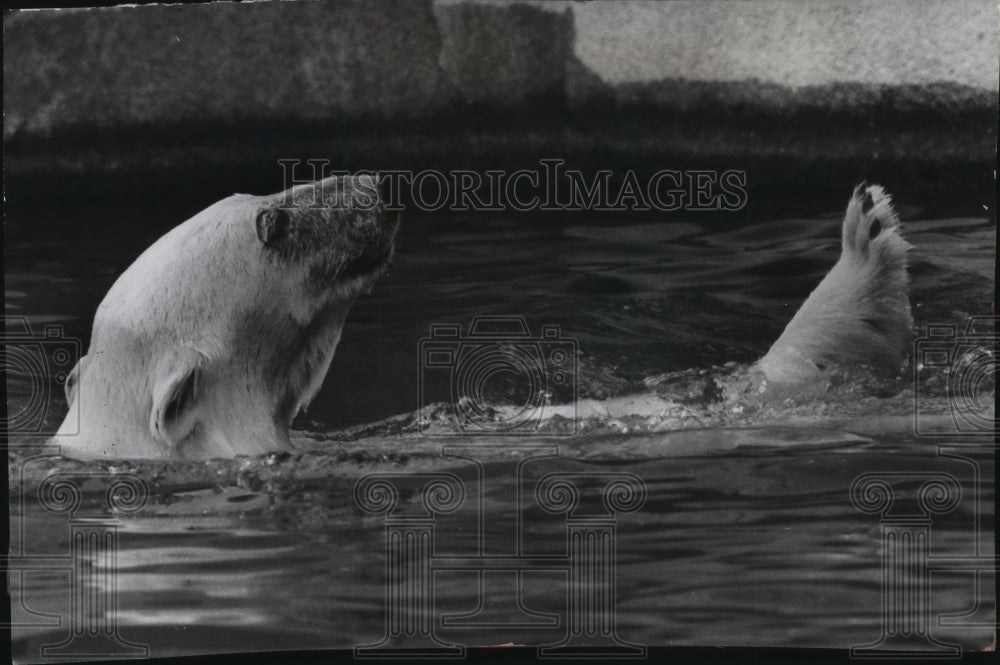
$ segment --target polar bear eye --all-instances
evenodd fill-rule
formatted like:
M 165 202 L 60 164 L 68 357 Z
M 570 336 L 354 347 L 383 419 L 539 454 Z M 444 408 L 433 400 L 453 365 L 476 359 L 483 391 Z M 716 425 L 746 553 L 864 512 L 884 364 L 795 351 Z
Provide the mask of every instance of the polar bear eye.
M 256 220 L 256 229 L 258 237 L 265 246 L 269 245 L 273 243 L 286 235 L 289 224 L 289 218 L 287 212 L 281 209 L 274 208 L 260 211 Z

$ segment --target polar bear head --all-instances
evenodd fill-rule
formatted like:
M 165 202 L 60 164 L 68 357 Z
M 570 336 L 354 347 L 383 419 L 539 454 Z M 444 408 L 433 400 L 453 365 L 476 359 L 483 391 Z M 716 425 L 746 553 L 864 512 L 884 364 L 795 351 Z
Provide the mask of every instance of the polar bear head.
M 89 349 L 66 386 L 71 410 L 55 440 L 71 456 L 210 458 L 287 449 L 290 420 L 315 396 L 330 365 L 349 307 L 385 270 L 391 258 L 397 221 L 388 217 L 373 176 L 337 176 L 268 196 L 234 195 L 211 206 L 160 238 L 119 277 L 97 310 Z

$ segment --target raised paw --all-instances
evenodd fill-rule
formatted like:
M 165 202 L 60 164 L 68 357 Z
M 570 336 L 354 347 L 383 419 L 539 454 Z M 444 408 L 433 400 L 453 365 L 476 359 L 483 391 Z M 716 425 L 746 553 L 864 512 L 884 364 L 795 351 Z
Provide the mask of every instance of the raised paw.
M 801 306 L 778 339 L 757 366 L 771 383 L 799 383 L 809 381 L 829 367 L 863 366 L 891 373 L 898 370 L 908 352 L 912 323 L 908 294 L 908 278 L 906 270 L 906 253 L 909 245 L 901 236 L 898 217 L 893 209 L 890 197 L 880 186 L 863 183 L 856 187 L 848 204 L 843 225 L 843 250 L 839 260 Z
M 846 211 L 843 227 L 843 249 L 845 254 L 851 253 L 863 258 L 867 258 L 872 244 L 877 241 L 881 244 L 883 237 L 887 243 L 893 243 L 892 237 L 897 239 L 900 251 L 905 251 L 905 246 L 898 234 L 899 221 L 892 205 L 891 198 L 880 185 L 868 185 L 863 181 L 855 189 Z

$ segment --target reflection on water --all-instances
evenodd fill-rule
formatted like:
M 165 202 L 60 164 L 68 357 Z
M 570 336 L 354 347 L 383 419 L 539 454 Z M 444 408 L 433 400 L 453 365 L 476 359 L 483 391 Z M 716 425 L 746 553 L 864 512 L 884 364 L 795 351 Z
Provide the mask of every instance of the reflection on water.
M 828 431 L 804 430 L 804 444 L 753 445 L 717 453 L 611 462 L 562 456 L 524 463 L 517 483 L 518 461 L 496 460 L 478 467 L 439 456 L 391 463 L 347 445 L 334 447 L 353 459 L 326 475 L 316 459 L 292 457 L 270 466 L 246 464 L 235 480 L 174 490 L 151 463 L 131 469 L 150 480 L 152 501 L 136 515 L 122 518 L 117 563 L 120 634 L 132 641 L 150 644 L 154 655 L 271 648 L 349 647 L 378 642 L 384 633 L 386 564 L 384 518 L 362 512 L 354 500 L 354 485 L 365 473 L 450 471 L 462 480 L 467 495 L 459 510 L 435 520 L 435 556 L 469 556 L 481 546 L 490 555 L 512 554 L 519 525 L 524 555 L 557 556 L 567 551 L 565 518 L 542 511 L 533 491 L 546 474 L 633 474 L 645 482 L 646 502 L 639 511 L 617 515 L 617 635 L 631 643 L 830 646 L 840 648 L 878 638 L 881 603 L 879 516 L 859 514 L 848 494 L 853 479 L 865 472 L 951 474 L 961 482 L 963 495 L 956 510 L 933 519 L 933 555 L 953 558 L 992 554 L 992 456 L 974 451 L 965 459 L 941 459 L 927 443 L 883 436 L 878 442 Z M 976 649 L 989 643 L 993 586 L 986 578 L 977 589 L 974 572 L 935 572 L 932 601 L 933 616 L 971 611 L 978 597 L 983 615 L 970 618 L 972 626 L 934 629 L 937 636 Z M 24 514 L 12 520 L 30 553 L 66 554 L 70 551 L 68 519 L 40 508 L 30 491 Z M 484 625 L 440 627 L 436 632 L 443 641 L 468 644 L 559 642 L 566 626 L 495 626 L 495 618 Z M 523 573 L 521 603 L 532 612 L 565 616 L 568 579 L 565 570 L 537 569 Z M 480 600 L 479 572 L 453 570 L 434 575 L 436 615 L 458 615 L 475 610 Z M 23 595 L 33 610 L 67 614 L 67 576 L 48 578 L 27 575 Z M 17 630 L 16 650 L 25 655 L 62 638 L 66 629 Z M 496 583 L 484 594 L 486 603 L 515 606 L 515 583 Z M 529 457 L 531 445 L 492 440 L 488 443 Z M 51 458 L 27 464 L 28 475 L 37 478 L 53 465 Z M 408 510 L 421 502 L 413 488 L 399 497 Z M 913 498 L 917 486 L 903 483 L 895 489 L 899 496 Z M 590 442 L 600 452 L 616 445 L 610 439 Z M 733 433 L 718 429 L 711 436 L 722 443 Z M 480 507 L 488 521 L 484 528 L 477 518 Z
M 788 405 L 762 416 L 716 418 L 695 404 L 684 426 L 599 416 L 575 436 L 444 436 L 440 430 L 415 431 L 407 418 L 361 427 L 417 408 L 417 347 L 431 323 L 468 323 L 473 315 L 521 315 L 533 328 L 554 323 L 579 345 L 579 396 L 597 405 L 650 390 L 643 381 L 667 373 L 751 361 L 762 353 L 839 252 L 838 216 L 759 221 L 691 217 L 666 222 L 581 215 L 531 218 L 516 215 L 412 217 L 400 229 L 397 261 L 389 277 L 355 306 L 324 388 L 299 427 L 300 453 L 202 463 L 123 462 L 75 463 L 36 447 L 10 457 L 12 550 L 22 568 L 12 573 L 15 658 L 38 662 L 42 645 L 61 642 L 72 630 L 58 615 L 102 626 L 103 607 L 71 612 L 73 576 L 90 581 L 83 598 L 102 598 L 112 586 L 99 551 L 91 549 L 73 569 L 71 534 L 86 521 L 116 533 L 117 632 L 130 642 L 149 645 L 150 655 L 353 646 L 378 642 L 385 635 L 386 517 L 360 509 L 354 487 L 367 474 L 453 474 L 465 491 L 454 512 L 434 516 L 434 599 L 435 633 L 444 644 L 559 643 L 572 584 L 566 566 L 550 565 L 523 571 L 488 574 L 439 562 L 483 555 L 563 560 L 567 555 L 567 515 L 544 510 L 536 490 L 549 473 L 589 479 L 626 474 L 641 480 L 646 496 L 641 509 L 614 514 L 617 560 L 617 636 L 633 644 L 847 646 L 872 642 L 880 635 L 882 534 L 893 515 L 864 514 L 851 501 L 850 487 L 859 474 L 907 472 L 895 488 L 899 510 L 915 510 L 925 474 L 953 477 L 962 491 L 957 506 L 931 519 L 930 555 L 938 557 L 930 596 L 931 632 L 940 640 L 980 649 L 992 640 L 993 578 L 974 563 L 993 554 L 993 452 L 959 445 L 968 439 L 949 416 L 946 379 L 928 377 L 914 388 L 901 383 L 884 396 Z M 190 211 L 174 210 L 92 210 L 48 211 L 7 221 L 6 314 L 26 317 L 35 332 L 56 321 L 85 348 L 93 311 L 114 279 L 143 248 Z M 994 230 L 983 219 L 910 220 L 912 298 L 917 325 L 963 322 L 989 299 Z M 106 484 L 123 476 L 140 478 L 148 489 L 147 503 L 136 512 L 104 513 Z M 43 484 L 68 474 L 81 489 L 76 513 L 59 512 L 40 494 Z M 28 402 L 29 376 L 12 374 L 8 386 L 12 411 Z M 602 505 L 601 483 L 586 481 L 577 518 Z M 397 503 L 404 516 L 424 505 L 418 488 L 402 484 Z M 913 435 L 915 403 L 942 433 L 931 440 Z M 55 392 L 42 419 L 59 422 L 66 405 Z

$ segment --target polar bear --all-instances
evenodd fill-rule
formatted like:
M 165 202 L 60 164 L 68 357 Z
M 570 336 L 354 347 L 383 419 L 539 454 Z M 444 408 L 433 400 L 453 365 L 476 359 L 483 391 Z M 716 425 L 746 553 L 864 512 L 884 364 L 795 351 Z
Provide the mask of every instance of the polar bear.
M 831 366 L 842 367 L 864 366 L 880 373 L 897 372 L 905 360 L 910 346 L 913 324 L 908 293 L 909 281 L 906 269 L 907 252 L 911 246 L 901 236 L 900 225 L 889 195 L 880 186 L 861 183 L 855 189 L 847 207 L 842 227 L 842 250 L 839 260 L 802 305 L 763 358 L 755 364 L 770 384 L 779 386 L 809 381 Z
M 118 279 L 97 311 L 90 348 L 66 384 L 71 410 L 55 440 L 73 457 L 134 457 L 207 459 L 288 449 L 290 420 L 314 397 L 329 367 L 349 305 L 387 266 L 398 221 L 387 221 L 372 179 L 326 180 L 267 197 L 238 195 L 215 204 L 161 238 Z M 853 192 L 842 226 L 842 253 L 836 264 L 807 299 L 763 358 L 750 366 L 748 374 L 766 378 L 768 391 L 741 380 L 723 390 L 723 394 L 780 396 L 817 382 L 830 367 L 863 367 L 894 373 L 906 359 L 912 330 L 906 262 L 908 248 L 890 198 L 880 186 L 860 184 Z M 581 417 L 655 413 L 671 404 L 652 392 L 647 395 L 546 406 L 545 416 Z M 73 408 L 78 409 L 79 434 L 73 434 Z
M 89 349 L 66 381 L 66 394 L 71 409 L 53 440 L 67 456 L 79 458 L 118 457 L 205 459 L 288 449 L 291 419 L 315 396 L 330 365 L 349 307 L 385 270 L 391 258 L 398 219 L 387 217 L 374 176 L 336 176 L 267 196 L 234 195 L 212 205 L 161 237 L 116 280 L 96 312 Z
M 842 250 L 838 261 L 802 305 L 766 354 L 753 364 L 727 371 L 720 367 L 709 383 L 699 387 L 706 406 L 737 407 L 736 413 L 744 413 L 747 406 L 757 407 L 791 398 L 817 399 L 826 396 L 834 372 L 860 377 L 884 377 L 896 374 L 908 358 L 913 325 L 909 299 L 909 280 L 905 265 L 910 246 L 902 237 L 900 223 L 888 194 L 879 186 L 860 183 L 852 193 L 842 225 Z M 595 417 L 606 420 L 629 417 L 665 417 L 686 411 L 663 381 L 668 375 L 647 378 L 646 384 L 655 389 L 645 393 L 607 399 L 582 399 L 568 405 L 546 405 L 543 418 L 548 419 L 558 416 L 570 421 Z M 499 410 L 502 418 L 508 417 L 508 410 Z

